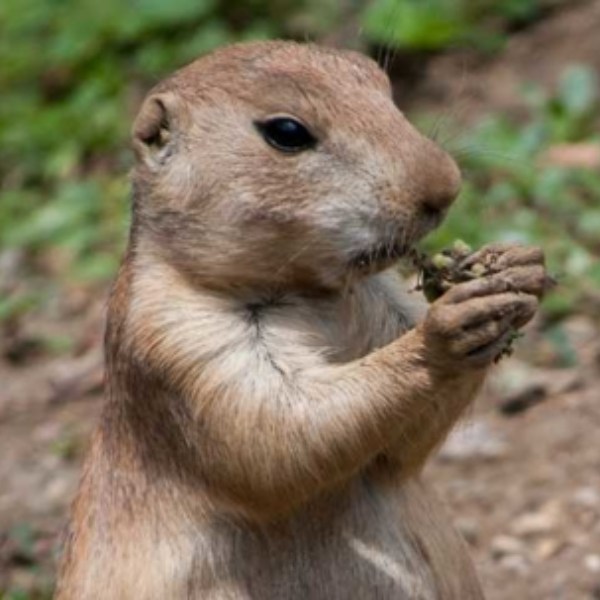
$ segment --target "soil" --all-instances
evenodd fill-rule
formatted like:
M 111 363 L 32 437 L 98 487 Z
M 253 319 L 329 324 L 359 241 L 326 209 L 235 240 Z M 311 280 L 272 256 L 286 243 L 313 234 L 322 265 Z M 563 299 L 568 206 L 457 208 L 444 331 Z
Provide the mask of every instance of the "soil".
M 560 3 L 562 7 L 529 27 L 510 36 L 502 52 L 487 56 L 477 51 L 462 49 L 425 57 L 416 57 L 420 68 L 417 73 L 404 67 L 402 55 L 396 54 L 398 64 L 390 63 L 390 75 L 395 82 L 395 96 L 400 105 L 408 110 L 428 111 L 433 110 L 464 122 L 471 122 L 490 112 L 502 112 L 517 116 L 523 115 L 523 89 L 533 83 L 547 90 L 552 90 L 567 67 L 577 64 L 585 64 L 600 72 L 600 42 L 598 34 L 600 23 L 600 0 L 568 0 Z
M 563 324 L 563 340 L 553 344 L 541 333 L 542 323 L 533 324 L 525 338 L 518 341 L 516 356 L 501 361 L 476 405 L 425 471 L 425 476 L 445 502 L 471 548 L 490 600 L 600 600 L 600 324 L 582 315 L 574 315 Z M 81 463 L 102 404 L 102 364 L 101 351 L 105 290 L 64 289 L 60 300 L 44 317 L 3 328 L 0 347 L 0 591 L 20 587 L 41 598 L 50 589 L 57 543 L 77 481 Z M 520 111 L 520 84 L 531 81 L 551 86 L 564 65 L 580 61 L 600 67 L 600 1 L 571 3 L 533 27 L 515 34 L 501 56 L 483 59 L 456 52 L 429 60 L 425 75 L 405 102 L 472 117 L 490 110 Z M 38 343 L 40 338 L 57 332 L 76 340 L 71 352 L 54 355 Z

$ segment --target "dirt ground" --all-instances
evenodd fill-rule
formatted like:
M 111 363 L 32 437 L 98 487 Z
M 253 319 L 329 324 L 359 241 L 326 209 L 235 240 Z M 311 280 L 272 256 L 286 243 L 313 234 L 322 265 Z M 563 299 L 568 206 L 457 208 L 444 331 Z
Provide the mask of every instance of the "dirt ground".
M 582 315 L 574 315 L 563 325 L 561 343 L 551 343 L 533 324 L 515 356 L 499 364 L 477 404 L 427 468 L 425 475 L 449 507 L 456 523 L 470 545 L 490 600 L 600 600 L 600 324 Z M 41 597 L 50 586 L 58 533 L 65 522 L 67 507 L 74 492 L 83 455 L 102 403 L 102 374 L 101 343 L 106 290 L 84 290 L 73 287 L 64 290 L 45 316 L 2 332 L 0 346 L 0 590 L 19 587 L 33 592 L 31 598 Z M 471 116 L 491 110 L 519 111 L 518 89 L 525 80 L 553 84 L 564 66 L 575 61 L 600 66 L 600 1 L 572 4 L 533 27 L 514 35 L 505 52 L 498 57 L 478 60 L 461 53 L 442 56 L 427 63 L 425 76 L 405 102 Z M 54 356 L 35 342 L 42 336 L 68 335 L 77 341 L 71 353 Z

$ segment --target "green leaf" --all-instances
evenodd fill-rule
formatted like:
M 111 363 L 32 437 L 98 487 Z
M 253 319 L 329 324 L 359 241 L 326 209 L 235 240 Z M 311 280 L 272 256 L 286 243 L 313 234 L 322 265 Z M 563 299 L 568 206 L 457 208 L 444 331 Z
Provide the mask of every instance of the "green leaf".
M 580 115 L 594 108 L 595 105 L 598 100 L 598 80 L 593 70 L 589 67 L 581 65 L 577 65 L 568 68 L 560 79 L 558 93 L 558 98 L 569 114 Z
M 72 276 L 76 279 L 83 282 L 105 281 L 113 277 L 117 271 L 119 263 L 119 259 L 114 254 L 106 253 L 100 253 L 82 258 L 78 261 L 73 270 Z
M 396 46 L 421 49 L 437 49 L 445 47 L 459 40 L 468 33 L 467 24 L 462 16 L 459 4 L 442 1 L 422 0 L 418 2 L 414 0 L 376 0 L 368 6 L 363 16 L 363 21 L 366 34 L 378 42 Z
M 577 356 L 569 337 L 566 333 L 563 327 L 559 324 L 546 331 L 545 336 L 551 343 L 557 352 L 561 366 L 566 367 L 572 367 L 576 365 L 578 361 Z
M 6 297 L 0 299 L 0 321 L 10 320 L 14 318 L 22 315 L 28 312 L 39 304 L 39 299 L 37 295 L 31 294 L 20 294 Z

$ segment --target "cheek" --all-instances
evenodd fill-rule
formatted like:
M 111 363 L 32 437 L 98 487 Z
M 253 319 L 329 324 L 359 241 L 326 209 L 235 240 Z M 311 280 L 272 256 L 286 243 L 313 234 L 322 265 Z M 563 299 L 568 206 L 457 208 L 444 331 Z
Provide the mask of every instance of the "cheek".
M 377 243 L 380 237 L 381 208 L 377 199 L 370 186 L 366 180 L 353 177 L 336 178 L 333 176 L 328 179 L 328 190 L 314 200 L 310 209 L 307 213 L 308 219 L 312 227 L 328 237 L 332 245 L 337 251 L 352 252 Z
M 197 180 L 191 165 L 191 161 L 184 159 L 176 159 L 172 161 L 161 175 L 155 188 L 161 198 L 166 199 L 173 208 L 182 207 L 187 206 L 194 196 L 197 185 Z
M 181 154 L 173 159 L 162 174 L 156 188 L 161 198 L 168 201 L 170 208 L 184 210 L 197 208 L 205 205 L 218 198 L 222 191 L 222 178 L 215 167 L 210 168 L 206 166 L 206 161 L 202 154 L 189 151 Z
M 259 153 L 242 168 L 234 168 L 226 183 L 227 189 L 227 197 L 239 212 L 239 216 L 242 221 L 251 223 L 258 222 L 281 224 L 281 225 L 303 219 L 308 208 L 321 193 L 318 181 L 312 183 L 299 173 L 293 158 L 272 156 L 268 151 Z

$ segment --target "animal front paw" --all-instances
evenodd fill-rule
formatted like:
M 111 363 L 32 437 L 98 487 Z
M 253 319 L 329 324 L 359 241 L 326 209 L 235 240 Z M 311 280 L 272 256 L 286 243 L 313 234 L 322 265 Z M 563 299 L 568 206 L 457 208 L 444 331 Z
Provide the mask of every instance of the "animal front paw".
M 485 275 L 453 286 L 431 305 L 422 326 L 426 345 L 435 355 L 435 360 L 460 367 L 465 366 L 479 368 L 485 367 L 502 355 L 515 337 L 516 332 L 534 316 L 539 304 L 539 300 L 549 286 L 550 278 L 546 275 L 543 252 L 538 248 L 507 244 L 492 244 L 466 257 L 461 266 L 467 269 L 476 264 L 485 266 Z

